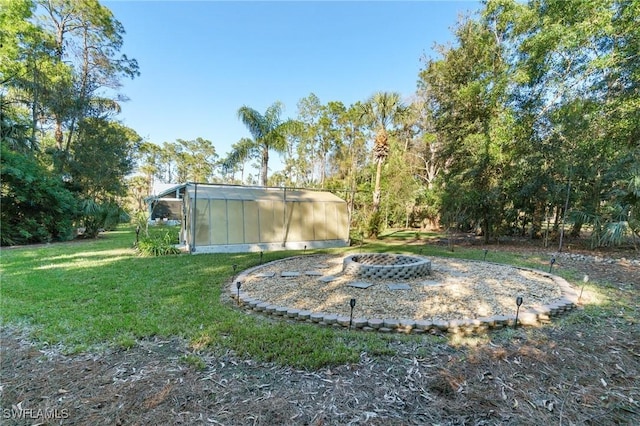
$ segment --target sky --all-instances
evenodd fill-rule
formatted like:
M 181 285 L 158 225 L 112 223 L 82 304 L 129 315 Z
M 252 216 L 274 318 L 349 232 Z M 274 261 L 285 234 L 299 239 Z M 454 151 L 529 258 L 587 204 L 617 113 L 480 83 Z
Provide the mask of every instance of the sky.
M 378 91 L 395 91 L 408 101 L 415 91 L 420 69 L 424 67 L 423 57 L 438 57 L 433 49 L 436 44 L 445 45 L 453 41 L 452 31 L 461 16 L 480 9 L 480 2 L 455 1 L 368 2 L 308 1 L 287 2 L 207 1 L 146 1 L 104 0 L 104 4 L 125 27 L 124 44 L 121 52 L 138 60 L 141 75 L 133 80 L 123 80 L 121 91 L 130 100 L 123 104 L 119 119 L 148 141 L 159 144 L 202 137 L 211 141 L 222 158 L 230 151 L 231 145 L 251 135 L 236 114 L 243 104 L 262 112 L 276 101 L 284 103 L 283 119 L 296 117 L 298 101 L 313 92 L 324 103 L 341 100 L 346 106 L 365 100 Z

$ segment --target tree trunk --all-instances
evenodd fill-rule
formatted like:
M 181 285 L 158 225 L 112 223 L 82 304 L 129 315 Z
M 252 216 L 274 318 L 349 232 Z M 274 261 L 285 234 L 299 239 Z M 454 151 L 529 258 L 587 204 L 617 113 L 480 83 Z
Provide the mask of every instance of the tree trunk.
M 531 226 L 531 236 L 530 234 L 531 239 L 537 239 L 541 238 L 541 234 L 542 226 L 544 218 L 544 204 L 538 200 L 535 204 L 534 211 L 532 215 Z
M 373 212 L 376 213 L 379 209 L 380 202 L 381 198 L 380 184 L 381 176 L 381 171 L 383 159 L 379 158 L 377 162 L 376 175 L 373 196 Z
M 483 233 L 484 233 L 483 237 L 483 241 L 485 244 L 489 243 L 491 236 L 493 231 L 492 230 L 491 218 L 489 215 L 485 215 L 484 219 L 483 220 Z
M 322 161 L 320 165 L 320 186 L 323 190 L 324 188 L 325 174 L 326 156 L 326 152 L 322 152 Z
M 266 187 L 267 185 L 268 171 L 268 164 L 269 156 L 268 147 L 264 147 L 262 154 L 261 175 L 261 185 Z
M 57 116 L 56 114 L 55 120 L 55 124 L 54 137 L 56 145 L 57 150 L 59 151 L 63 151 L 63 140 L 62 121 L 58 114 Z

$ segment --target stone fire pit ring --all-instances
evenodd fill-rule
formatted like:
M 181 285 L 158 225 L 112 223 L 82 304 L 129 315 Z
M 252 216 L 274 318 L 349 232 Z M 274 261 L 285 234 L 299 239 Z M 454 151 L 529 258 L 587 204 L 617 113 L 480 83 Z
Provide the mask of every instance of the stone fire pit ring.
M 347 256 L 343 262 L 343 273 L 349 275 L 364 278 L 391 279 L 411 279 L 429 276 L 431 273 L 431 261 L 424 257 L 384 253 L 367 253 L 363 254 L 355 254 Z

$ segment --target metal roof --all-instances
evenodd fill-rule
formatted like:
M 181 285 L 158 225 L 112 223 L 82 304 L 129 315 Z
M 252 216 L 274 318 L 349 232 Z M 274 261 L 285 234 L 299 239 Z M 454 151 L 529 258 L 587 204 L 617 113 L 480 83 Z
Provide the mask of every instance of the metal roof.
M 261 187 L 230 186 L 222 185 L 196 184 L 187 184 L 186 189 L 190 197 L 196 196 L 196 191 L 198 199 L 246 200 L 252 201 L 281 200 L 285 197 L 287 201 L 310 202 L 321 202 L 346 203 L 343 199 L 329 192 L 304 189 L 275 188 Z

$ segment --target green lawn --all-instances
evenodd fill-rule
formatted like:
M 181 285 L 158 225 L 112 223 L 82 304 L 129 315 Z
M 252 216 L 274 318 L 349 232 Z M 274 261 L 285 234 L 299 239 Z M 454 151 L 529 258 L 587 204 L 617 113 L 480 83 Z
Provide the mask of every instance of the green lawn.
M 442 341 L 430 336 L 403 336 L 356 332 L 274 321 L 236 309 L 223 292 L 233 275 L 232 265 L 237 263 L 239 271 L 259 263 L 259 253 L 229 254 L 174 255 L 159 257 L 140 257 L 133 248 L 135 233 L 131 227 L 122 227 L 117 231 L 104 233 L 97 240 L 81 241 L 1 250 L 1 312 L 3 324 L 17 324 L 27 327 L 35 341 L 41 344 L 61 344 L 69 354 L 93 349 L 106 345 L 125 348 L 135 345 L 137 340 L 156 336 L 161 337 L 182 336 L 196 349 L 219 351 L 234 350 L 238 355 L 305 368 L 356 362 L 363 351 L 373 354 L 389 353 L 392 342 L 397 339 L 419 339 L 426 344 Z M 483 250 L 456 249 L 455 253 L 428 245 L 410 245 L 375 242 L 364 246 L 332 251 L 388 251 L 482 259 Z M 544 268 L 544 259 L 526 259 L 518 255 L 491 252 L 486 260 Z M 297 254 L 292 252 L 272 252 L 264 254 L 264 262 Z

